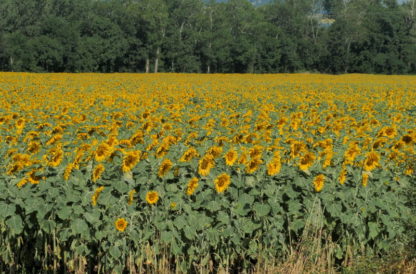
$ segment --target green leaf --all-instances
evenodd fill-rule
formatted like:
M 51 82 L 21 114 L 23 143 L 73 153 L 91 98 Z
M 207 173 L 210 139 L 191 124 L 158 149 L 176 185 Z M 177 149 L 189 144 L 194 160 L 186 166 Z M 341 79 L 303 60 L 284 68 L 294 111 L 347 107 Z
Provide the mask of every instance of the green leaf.
M 270 212 L 270 208 L 271 209 L 269 205 L 265 204 L 256 203 L 253 208 L 254 210 L 254 211 L 258 217 L 263 217 L 267 216 Z
M 77 220 L 73 221 L 71 228 L 75 234 L 88 235 L 89 233 L 89 228 L 87 224 L 84 220 L 80 219 L 75 219 Z
M 21 217 L 17 215 L 15 215 L 6 221 L 6 224 L 14 234 L 20 234 L 23 230 L 23 223 Z
M 71 214 L 72 211 L 70 207 L 69 206 L 61 208 L 56 214 L 58 215 L 59 219 L 60 218 L 63 220 L 69 219 L 68 218 Z
M 0 203 L 0 218 L 5 219 L 7 217 L 11 216 L 15 214 L 15 209 L 17 208 L 13 205 L 12 204 Z
M 373 222 L 369 222 L 368 224 L 369 230 L 369 236 L 371 239 L 375 239 L 379 233 L 379 227 L 377 223 Z

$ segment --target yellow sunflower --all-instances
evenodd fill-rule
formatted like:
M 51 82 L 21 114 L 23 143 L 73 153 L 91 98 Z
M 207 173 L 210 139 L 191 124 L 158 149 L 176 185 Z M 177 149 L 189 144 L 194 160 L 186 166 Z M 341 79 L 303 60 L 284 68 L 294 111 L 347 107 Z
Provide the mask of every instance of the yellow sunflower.
M 100 178 L 102 174 L 105 170 L 105 167 L 101 164 L 100 164 L 96 166 L 93 172 L 92 177 L 92 181 L 95 182 Z
M 323 188 L 325 183 L 325 176 L 322 174 L 318 175 L 314 178 L 314 179 L 313 183 L 315 191 L 318 192 L 322 191 Z
M 413 139 L 411 135 L 407 134 L 407 135 L 402 136 L 401 141 L 402 141 L 407 145 L 408 145 L 412 144 L 414 140 Z
M 95 152 L 95 159 L 97 162 L 101 162 L 103 161 L 111 155 L 112 151 L 112 147 L 110 146 L 106 143 L 101 143 L 97 148 Z
M 152 204 L 154 204 L 158 202 L 159 198 L 158 192 L 154 191 L 150 191 L 146 193 L 146 199 L 147 203 Z
M 41 144 L 40 143 L 35 141 L 31 141 L 28 145 L 27 150 L 29 152 L 33 154 L 38 153 L 41 147 Z
M 339 180 L 340 184 L 344 184 L 346 182 L 347 176 L 347 172 L 345 168 L 343 167 L 341 171 L 339 176 Z
M 186 151 L 184 153 L 180 159 L 179 161 L 182 162 L 186 162 L 190 161 L 190 160 L 198 155 L 198 154 L 195 148 L 192 147 L 190 148 Z
M 254 173 L 260 166 L 263 162 L 260 158 L 253 158 L 255 159 L 251 159 L 246 166 L 246 172 L 250 174 Z
M 238 157 L 238 153 L 233 149 L 230 149 L 225 155 L 224 157 L 226 162 L 226 165 L 231 166 L 234 164 Z
M 104 186 L 100 186 L 102 187 L 98 187 L 95 191 L 91 198 L 92 202 L 92 205 L 95 206 L 96 206 L 100 193 L 104 190 Z
M 210 172 L 210 170 L 214 167 L 215 163 L 213 158 L 212 155 L 205 155 L 204 157 L 199 160 L 198 173 L 202 176 L 208 176 Z
M 363 173 L 362 178 L 362 185 L 365 187 L 367 187 L 368 183 L 369 175 L 368 173 Z
M 64 153 L 59 145 L 58 147 L 50 150 L 49 155 L 47 155 L 48 159 L 48 165 L 52 167 L 56 167 L 60 165 L 63 159 Z
M 158 175 L 159 177 L 163 177 L 171 168 L 173 164 L 169 159 L 165 159 L 161 164 L 159 168 Z
M 75 168 L 75 164 L 73 163 L 69 163 L 65 169 L 63 176 L 63 177 L 66 182 L 69 178 L 71 174 L 73 169 Z
M 39 169 L 35 169 L 27 173 L 27 175 L 28 179 L 31 184 L 39 184 L 42 179 L 42 177 L 38 175 L 35 174 L 41 170 Z
M 198 178 L 195 177 L 193 178 L 188 182 L 186 194 L 189 196 L 193 194 L 198 186 Z
M 302 171 L 306 171 L 312 166 L 314 162 L 316 157 L 315 156 L 313 153 L 308 152 L 300 159 L 299 163 L 299 167 Z
M 21 188 L 29 182 L 29 180 L 27 178 L 23 178 L 23 179 L 19 181 L 16 185 L 18 188 Z
M 223 173 L 217 177 L 214 182 L 215 183 L 215 187 L 217 192 L 220 193 L 224 192 L 229 186 L 231 182 L 229 174 Z
M 133 152 L 129 152 L 124 156 L 122 166 L 122 171 L 126 173 L 130 171 L 136 166 L 140 159 L 141 153 L 140 151 L 131 151 Z
M 132 189 L 134 190 L 130 190 L 128 194 L 129 195 L 128 198 L 128 205 L 132 205 L 132 204 L 134 200 L 134 195 L 137 193 L 136 190 Z
M 124 218 L 120 218 L 115 221 L 115 226 L 118 231 L 123 232 L 124 232 L 128 224 L 128 223 Z
M 210 148 L 209 148 L 206 154 L 212 155 L 213 158 L 216 158 L 220 156 L 222 152 L 223 148 L 220 146 L 214 146 Z
M 280 173 L 281 167 L 281 161 L 280 154 L 277 150 L 274 154 L 274 156 L 270 162 L 268 163 L 267 168 L 267 173 L 269 176 L 273 176 L 279 173 Z
M 374 170 L 378 165 L 379 167 L 379 162 L 380 158 L 379 154 L 373 151 L 369 151 L 371 152 L 367 153 L 366 158 L 364 161 L 364 170 L 366 171 L 370 171 Z

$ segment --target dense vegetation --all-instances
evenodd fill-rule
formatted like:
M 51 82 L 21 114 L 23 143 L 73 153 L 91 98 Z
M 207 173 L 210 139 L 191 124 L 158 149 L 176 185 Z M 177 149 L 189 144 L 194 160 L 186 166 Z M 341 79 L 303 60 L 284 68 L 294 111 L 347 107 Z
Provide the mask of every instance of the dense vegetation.
M 297 0 L 273 1 L 269 4 L 256 7 L 246 0 L 232 0 L 224 2 L 193 0 L 54 0 L 1 0 L 0 5 L 0 69 L 8 71 L 61 72 L 199 72 L 242 73 L 246 72 L 265 73 L 307 71 L 316 71 L 328 73 L 364 72 L 371 73 L 416 73 L 416 13 L 415 0 L 399 4 L 394 0 Z
M 0 273 L 7 273 L 103 273 L 248 273 L 256 267 L 258 273 L 288 273 L 273 266 L 294 256 L 299 261 L 285 268 L 294 273 L 334 273 L 333 269 L 343 270 L 359 264 L 360 256 L 367 261 L 363 268 L 342 273 L 415 273 L 416 193 L 416 91 L 416 76 L 345 75 L 339 76 L 308 74 L 282 75 L 96 74 L 48 74 L 0 73 L 0 144 Z M 413 270 L 403 270 L 404 262 L 413 258 Z M 380 269 L 380 257 L 392 270 Z M 397 264 L 393 263 L 386 257 L 393 257 Z M 313 268 L 304 270 L 307 263 Z

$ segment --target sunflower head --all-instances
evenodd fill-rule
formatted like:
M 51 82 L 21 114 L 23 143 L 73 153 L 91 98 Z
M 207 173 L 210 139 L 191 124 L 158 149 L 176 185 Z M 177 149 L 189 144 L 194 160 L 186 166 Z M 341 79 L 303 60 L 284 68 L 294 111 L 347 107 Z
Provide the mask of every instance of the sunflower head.
M 311 167 L 314 162 L 315 159 L 315 155 L 312 153 L 308 152 L 301 158 L 299 163 L 299 167 L 302 171 L 306 171 Z
M 159 177 L 163 177 L 171 168 L 173 164 L 169 159 L 165 159 L 161 164 L 160 169 L 159 167 L 158 175 Z
M 189 196 L 191 196 L 195 191 L 198 186 L 198 178 L 195 177 L 191 179 L 188 183 L 186 194 Z
M 379 154 L 373 151 L 370 151 L 367 155 L 366 159 L 364 161 L 364 170 L 366 171 L 370 171 L 375 169 L 379 164 L 380 157 Z
M 128 194 L 128 205 L 132 205 L 134 200 L 134 195 L 137 193 L 136 190 L 132 189 L 134 190 L 130 190 Z
M 202 158 L 199 161 L 198 171 L 199 175 L 204 176 L 208 176 L 208 175 L 210 172 L 211 168 L 213 168 L 215 163 L 213 158 L 212 155 L 208 155 L 210 154 L 206 155 Z
M 112 152 L 112 148 L 106 143 L 101 143 L 97 148 L 95 152 L 95 160 L 98 162 L 104 161 L 106 158 L 110 156 Z
M 362 176 L 362 185 L 365 187 L 367 187 L 368 183 L 369 175 L 368 173 L 364 172 Z
M 104 190 L 104 186 L 100 186 L 102 187 L 98 187 L 95 191 L 91 198 L 92 205 L 95 206 L 96 206 L 100 193 Z
M 159 196 L 158 192 L 154 191 L 150 191 L 146 193 L 146 199 L 147 203 L 151 204 L 152 205 L 158 202 L 159 198 Z
M 226 162 L 226 165 L 231 166 L 234 164 L 238 157 L 238 153 L 233 149 L 230 149 L 225 155 L 224 157 Z
M 120 218 L 115 221 L 115 226 L 118 231 L 123 232 L 124 232 L 128 224 L 128 223 L 124 218 Z
M 345 184 L 347 177 L 347 172 L 345 168 L 343 167 L 339 176 L 339 180 L 340 184 Z
M 126 173 L 130 171 L 136 166 L 140 159 L 141 153 L 140 151 L 131 151 L 133 152 L 129 152 L 124 156 L 122 166 L 122 171 Z
M 274 156 L 270 162 L 268 163 L 267 168 L 267 173 L 269 176 L 273 176 L 279 173 L 280 173 L 281 167 L 281 160 L 280 155 L 278 151 L 276 151 Z
M 402 136 L 401 141 L 402 141 L 407 145 L 409 145 L 413 143 L 414 141 L 411 135 L 407 134 L 407 135 Z
M 92 181 L 95 182 L 100 178 L 102 174 L 105 170 L 105 167 L 101 164 L 100 164 L 96 166 L 93 172 L 92 177 Z
M 223 193 L 229 186 L 231 182 L 229 174 L 223 173 L 217 177 L 214 182 L 215 184 L 216 191 L 219 193 Z
M 198 154 L 195 148 L 192 147 L 190 148 L 186 151 L 184 153 L 180 159 L 179 161 L 182 162 L 186 162 L 190 161 L 190 160 L 198 155 Z
M 246 172 L 250 174 L 254 173 L 260 166 L 263 162 L 260 158 L 253 158 L 255 159 L 251 159 L 246 166 Z
M 314 188 L 316 192 L 321 192 L 324 186 L 325 180 L 325 176 L 322 174 L 320 174 L 315 177 L 313 182 Z

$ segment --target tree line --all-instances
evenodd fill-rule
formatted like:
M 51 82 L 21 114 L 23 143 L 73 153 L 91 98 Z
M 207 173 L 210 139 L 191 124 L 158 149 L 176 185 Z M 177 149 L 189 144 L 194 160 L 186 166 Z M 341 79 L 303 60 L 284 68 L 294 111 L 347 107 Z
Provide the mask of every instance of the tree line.
M 416 0 L 411 0 L 400 4 L 395 0 L 282 0 L 256 7 L 247 0 L 230 0 L 225 2 L 193 0 L 1 0 L 0 5 L 0 70 L 8 71 L 55 72 L 179 72 L 212 73 L 271 73 L 304 71 L 330 73 L 370 73 L 403 74 L 416 72 Z

